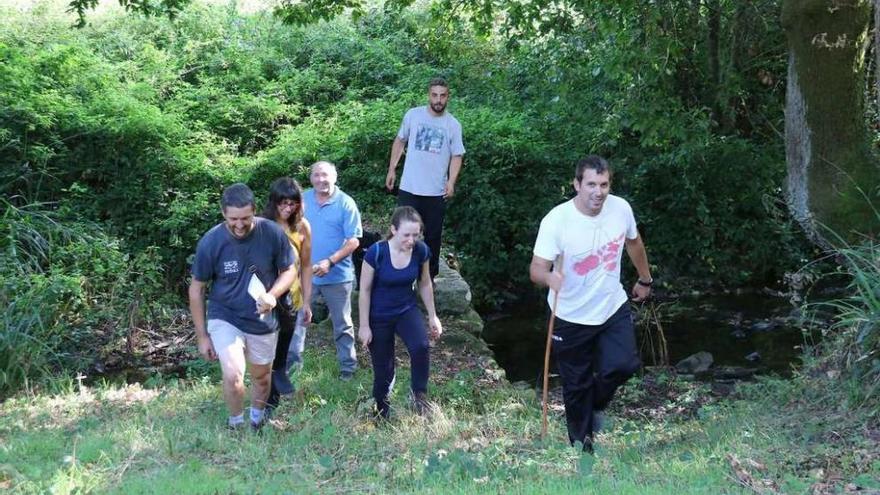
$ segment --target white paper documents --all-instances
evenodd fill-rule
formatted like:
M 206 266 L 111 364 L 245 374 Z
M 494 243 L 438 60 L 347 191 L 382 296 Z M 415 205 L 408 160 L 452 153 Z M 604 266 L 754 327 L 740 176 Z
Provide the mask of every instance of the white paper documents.
M 265 287 L 256 275 L 257 274 L 252 274 L 248 286 L 248 292 L 255 301 L 259 300 L 259 298 L 267 292 Z M 266 319 L 267 313 L 263 313 L 258 317 L 262 320 Z

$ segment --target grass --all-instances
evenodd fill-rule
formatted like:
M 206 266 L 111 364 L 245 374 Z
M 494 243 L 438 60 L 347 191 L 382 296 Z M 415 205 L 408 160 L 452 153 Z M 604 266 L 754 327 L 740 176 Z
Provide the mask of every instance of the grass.
M 879 402 L 880 388 L 880 243 L 866 243 L 862 245 L 840 249 L 838 253 L 846 263 L 847 272 L 851 277 L 849 288 L 850 296 L 824 304 L 833 310 L 837 315 L 835 324 L 827 331 L 833 335 L 831 344 L 836 352 L 825 352 L 828 359 L 837 363 L 827 363 L 845 370 L 845 375 L 857 381 L 856 392 L 851 399 L 856 402 Z
M 311 349 L 305 370 L 296 379 L 300 391 L 295 399 L 282 404 L 272 424 L 260 434 L 227 432 L 217 370 L 192 380 L 157 376 L 142 385 L 102 383 L 87 387 L 70 380 L 56 382 L 56 392 L 14 396 L 0 405 L 0 488 L 15 493 L 477 493 L 775 493 L 804 493 L 825 482 L 837 490 L 849 483 L 880 490 L 880 429 L 858 421 L 866 416 L 851 412 L 849 420 L 833 407 L 811 403 L 805 390 L 795 382 L 768 380 L 744 386 L 731 398 L 714 397 L 708 385 L 682 381 L 663 372 L 634 379 L 622 392 L 611 414 L 613 421 L 610 431 L 600 434 L 596 456 L 585 456 L 567 446 L 562 410 L 556 401 L 547 441 L 540 438 L 540 408 L 534 393 L 507 384 L 462 356 L 466 354 L 440 346 L 433 350 L 432 396 L 441 408 L 430 421 L 412 414 L 405 405 L 409 373 L 403 368 L 395 394 L 396 416 L 390 423 L 378 425 L 371 420 L 370 375 L 368 368 L 344 385 L 336 379 L 337 367 L 329 345 Z

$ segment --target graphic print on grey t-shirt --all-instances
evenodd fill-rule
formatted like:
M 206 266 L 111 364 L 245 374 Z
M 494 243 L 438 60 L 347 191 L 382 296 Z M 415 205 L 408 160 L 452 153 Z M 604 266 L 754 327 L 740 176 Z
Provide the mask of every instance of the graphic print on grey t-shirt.
M 446 130 L 441 127 L 430 126 L 419 122 L 416 134 L 415 145 L 415 150 L 438 154 L 441 152 L 446 135 Z
M 228 275 L 240 272 L 239 271 L 239 265 L 237 260 L 230 261 L 223 261 L 224 275 Z

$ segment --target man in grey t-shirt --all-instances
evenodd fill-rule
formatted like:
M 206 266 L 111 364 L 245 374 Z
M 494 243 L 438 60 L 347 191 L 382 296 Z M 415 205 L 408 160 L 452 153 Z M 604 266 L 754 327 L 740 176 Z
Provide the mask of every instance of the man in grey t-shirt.
M 386 178 L 386 186 L 389 191 L 393 190 L 396 177 L 396 168 L 405 149 L 406 155 L 398 196 L 398 206 L 412 206 L 418 211 L 424 222 L 425 242 L 431 249 L 430 272 L 433 280 L 439 270 L 439 256 L 441 244 L 442 225 L 446 206 L 446 200 L 454 195 L 455 187 L 465 151 L 463 144 L 461 126 L 457 119 L 446 111 L 449 94 L 447 82 L 442 77 L 430 80 L 428 87 L 429 105 L 410 109 L 405 115 L 392 146 L 388 172 Z
M 228 427 L 235 429 L 244 425 L 243 401 L 245 393 L 244 374 L 248 362 L 252 385 L 250 422 L 253 429 L 260 429 L 264 420 L 264 409 L 270 389 L 270 374 L 277 341 L 277 323 L 273 313 L 276 301 L 286 293 L 296 276 L 294 255 L 284 232 L 274 221 L 255 217 L 254 193 L 245 185 L 239 183 L 226 187 L 220 200 L 224 221 L 211 229 L 201 238 L 197 246 L 189 292 L 189 302 L 200 354 L 207 360 L 219 360 L 223 379 L 223 393 L 229 412 Z M 209 282 L 211 286 L 206 311 L 205 296 Z

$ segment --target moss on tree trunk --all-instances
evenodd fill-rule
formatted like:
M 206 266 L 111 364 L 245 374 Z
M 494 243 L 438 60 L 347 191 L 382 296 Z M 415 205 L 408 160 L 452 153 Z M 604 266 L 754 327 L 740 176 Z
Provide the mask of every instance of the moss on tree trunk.
M 848 241 L 855 241 L 865 234 L 876 237 L 880 231 L 880 220 L 873 207 L 880 207 L 877 194 L 880 183 L 880 163 L 872 151 L 864 118 L 865 102 L 864 85 L 866 54 L 872 6 L 870 0 L 786 0 L 783 4 L 782 19 L 790 50 L 786 111 L 786 133 L 789 204 L 796 218 L 814 240 L 824 245 L 835 244 L 834 237 L 820 226 L 825 226 Z

